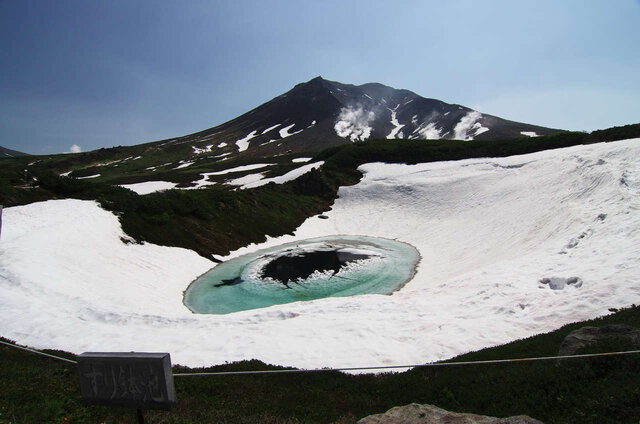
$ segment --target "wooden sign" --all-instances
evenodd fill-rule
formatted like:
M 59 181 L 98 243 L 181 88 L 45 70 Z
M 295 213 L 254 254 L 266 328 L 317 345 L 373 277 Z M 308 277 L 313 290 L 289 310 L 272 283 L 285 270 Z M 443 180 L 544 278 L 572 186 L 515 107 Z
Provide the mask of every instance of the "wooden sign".
M 81 354 L 77 357 L 81 391 L 85 404 L 92 405 L 122 406 L 140 409 L 157 409 L 168 410 L 175 404 L 176 400 L 170 357 L 169 353 L 96 353 L 90 352 Z

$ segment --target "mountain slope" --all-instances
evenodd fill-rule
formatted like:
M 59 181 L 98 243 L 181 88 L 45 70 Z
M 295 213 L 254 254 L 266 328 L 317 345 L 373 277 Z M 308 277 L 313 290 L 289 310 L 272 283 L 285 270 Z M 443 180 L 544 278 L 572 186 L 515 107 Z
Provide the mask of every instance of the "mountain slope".
M 26 153 L 21 152 L 5 148 L 1 146 L 0 147 L 0 158 L 7 157 L 28 156 L 28 154 Z
M 307 82 L 296 85 L 293 89 L 226 123 L 191 135 L 165 141 L 166 145 L 189 143 L 195 153 L 239 154 L 247 158 L 273 156 L 290 152 L 316 152 L 328 147 L 351 142 L 385 138 L 486 140 L 550 134 L 559 130 L 510 121 L 478 112 L 466 107 L 420 96 L 408 90 L 401 90 L 376 83 L 369 83 L 358 86 L 332 81 L 317 77 Z
M 41 174 L 46 171 L 78 178 L 91 178 L 95 181 L 127 185 L 149 181 L 160 182 L 165 186 L 198 187 L 237 181 L 242 177 L 265 180 L 281 176 L 298 167 L 298 163 L 329 147 L 351 145 L 355 142 L 376 139 L 430 139 L 491 140 L 549 134 L 557 130 L 509 121 L 439 100 L 424 98 L 408 90 L 400 90 L 377 83 L 369 83 L 358 86 L 317 78 L 298 84 L 287 92 L 226 123 L 190 135 L 132 146 L 121 146 L 75 154 L 49 155 L 36 161 L 16 158 L 11 170 L 5 168 L 5 173 L 15 186 L 24 178 L 23 170 L 29 167 L 30 173 Z M 268 170 L 250 171 L 245 165 L 263 163 Z M 221 173 L 227 169 L 235 170 L 229 176 Z

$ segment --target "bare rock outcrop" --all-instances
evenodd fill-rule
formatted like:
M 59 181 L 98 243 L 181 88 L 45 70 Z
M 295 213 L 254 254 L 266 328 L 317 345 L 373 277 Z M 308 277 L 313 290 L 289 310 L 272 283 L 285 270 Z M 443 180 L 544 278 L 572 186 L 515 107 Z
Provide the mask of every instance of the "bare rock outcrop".
M 607 325 L 602 327 L 587 326 L 573 331 L 566 336 L 561 345 L 559 350 L 558 355 L 562 356 L 575 354 L 585 348 L 601 341 L 616 339 L 630 343 L 633 348 L 640 349 L 640 329 L 626 325 Z
M 368 416 L 358 421 L 358 424 L 544 424 L 540 421 L 524 415 L 504 418 L 498 418 L 472 414 L 456 413 L 445 410 L 432 405 L 412 403 L 408 405 L 399 407 L 394 407 L 383 414 L 379 414 Z

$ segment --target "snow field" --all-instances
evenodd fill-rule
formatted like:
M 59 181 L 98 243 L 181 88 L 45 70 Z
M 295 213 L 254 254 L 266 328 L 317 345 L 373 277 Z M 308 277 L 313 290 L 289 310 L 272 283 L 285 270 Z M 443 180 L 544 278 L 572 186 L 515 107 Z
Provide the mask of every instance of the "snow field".
M 398 365 L 432 361 L 554 329 L 566 323 L 602 315 L 610 308 L 640 303 L 640 138 L 618 142 L 574 147 L 500 159 L 480 159 L 412 165 L 370 163 L 361 167 L 365 175 L 358 185 L 341 188 L 327 219 L 309 218 L 293 234 L 235 250 L 227 259 L 267 247 L 312 237 L 346 234 L 385 237 L 413 244 L 422 256 L 414 279 L 393 295 L 366 295 L 295 303 L 219 316 L 191 314 L 182 303 L 182 290 L 214 264 L 189 251 L 150 245 L 123 244 L 117 218 L 91 202 L 59 200 L 5 209 L 0 246 L 0 335 L 37 348 L 56 348 L 74 351 L 169 351 L 174 363 L 197 366 L 254 358 L 270 363 L 307 368 L 357 366 Z M 578 277 L 584 283 L 553 290 L 540 279 Z
M 282 184 L 286 182 L 294 180 L 300 176 L 314 169 L 318 168 L 324 164 L 324 161 L 318 161 L 294 169 L 281 176 L 269 178 L 264 178 L 264 174 L 252 174 L 233 180 L 228 181 L 229 184 L 236 185 L 240 185 L 242 189 L 252 188 L 268 184 L 268 183 L 273 182 L 277 184 Z

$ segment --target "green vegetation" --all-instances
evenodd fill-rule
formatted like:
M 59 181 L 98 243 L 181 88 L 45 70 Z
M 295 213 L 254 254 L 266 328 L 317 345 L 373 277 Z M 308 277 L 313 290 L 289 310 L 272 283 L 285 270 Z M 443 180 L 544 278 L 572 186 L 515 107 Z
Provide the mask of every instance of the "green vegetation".
M 235 423 L 351 423 L 362 417 L 412 402 L 433 404 L 449 410 L 501 417 L 525 414 L 547 423 L 637 423 L 640 418 L 640 386 L 637 381 L 640 370 L 640 354 L 615 357 L 485 365 L 420 368 L 401 373 L 350 375 L 334 372 L 295 374 L 200 377 L 175 377 L 178 403 L 172 412 L 147 411 L 145 415 L 147 423 L 193 423 L 212 422 Z M 75 366 L 12 348 L 0 344 L 0 423 L 135 423 L 135 411 L 122 408 L 86 407 L 81 404 Z M 603 325 L 619 323 L 640 327 L 640 307 L 633 306 L 602 318 L 566 326 L 556 331 L 457 357 L 456 361 L 499 359 L 556 355 L 562 339 L 570 332 L 585 325 Z M 175 373 L 278 369 L 255 360 L 194 370 L 174 366 Z M 582 353 L 628 350 L 629 346 L 612 341 L 590 348 Z M 73 355 L 62 352 L 46 351 L 72 359 Z
M 361 174 L 355 169 L 363 163 L 379 161 L 402 163 L 414 163 L 482 157 L 499 157 L 596 142 L 640 137 L 640 123 L 588 133 L 564 132 L 542 137 L 491 141 L 411 140 L 379 140 L 345 145 L 323 151 L 313 160 L 325 160 L 322 170 L 309 173 L 290 183 L 279 185 L 272 184 L 249 190 L 235 190 L 222 184 L 199 190 L 182 191 L 174 190 L 141 196 L 115 185 L 152 180 L 172 181 L 184 187 L 201 178 L 199 173 L 216 171 L 247 164 L 239 161 L 221 161 L 215 157 L 192 155 L 193 150 L 189 144 L 166 145 L 162 142 L 126 147 L 122 146 L 76 154 L 0 159 L 0 201 L 5 207 L 58 198 L 73 198 L 98 201 L 104 208 L 118 214 L 124 231 L 135 240 L 191 249 L 206 257 L 214 254 L 223 255 L 242 246 L 263 241 L 266 235 L 275 236 L 293 232 L 306 218 L 330 209 L 340 186 L 358 183 Z M 268 171 L 270 176 L 283 174 L 299 165 L 291 163 L 291 156 L 281 156 Z M 82 179 L 63 177 L 58 174 L 71 171 L 75 177 L 101 174 L 98 178 Z M 195 163 L 186 168 L 176 169 L 181 161 L 189 159 Z M 218 176 L 219 183 L 231 175 L 239 176 L 247 173 Z
M 244 245 L 265 240 L 265 235 L 276 236 L 292 231 L 308 217 L 326 210 L 333 201 L 339 183 L 331 175 L 315 171 L 296 181 L 281 185 L 271 184 L 251 190 L 241 190 L 233 191 L 225 187 L 218 187 L 202 190 L 173 190 L 140 196 L 126 189 L 108 184 L 57 176 L 50 174 L 39 177 L 40 188 L 63 198 L 95 199 L 106 209 L 118 213 L 124 231 L 138 241 L 148 241 L 156 244 L 189 248 L 206 257 L 215 254 L 225 254 Z
M 223 255 L 244 245 L 265 241 L 265 235 L 277 236 L 293 232 L 306 218 L 328 210 L 336 197 L 339 186 L 356 184 L 362 175 L 355 169 L 363 163 L 379 161 L 402 163 L 414 163 L 482 157 L 498 157 L 590 143 L 640 137 L 640 123 L 588 133 L 564 132 L 542 137 L 491 141 L 411 140 L 379 140 L 345 145 L 325 150 L 313 159 L 326 161 L 321 170 L 308 173 L 292 182 L 280 185 L 272 184 L 249 190 L 236 190 L 221 184 L 198 190 L 181 191 L 173 190 L 141 196 L 115 185 L 142 181 L 157 180 L 171 181 L 186 186 L 200 178 L 200 173 L 216 171 L 247 164 L 239 161 L 220 161 L 217 157 L 191 156 L 193 149 L 187 144 L 165 145 L 161 142 L 127 147 L 117 147 L 76 154 L 0 159 L 0 201 L 5 207 L 58 198 L 73 198 L 98 201 L 104 208 L 118 214 L 124 231 L 135 240 L 191 249 L 208 258 L 213 254 Z M 269 170 L 269 176 L 281 175 L 299 165 L 291 163 L 291 156 L 281 156 Z M 83 179 L 63 177 L 58 174 L 71 171 L 76 177 L 100 174 L 99 178 Z M 194 163 L 188 167 L 176 170 L 180 161 L 190 158 Z M 239 176 L 246 173 L 219 176 L 219 183 L 231 175 Z

